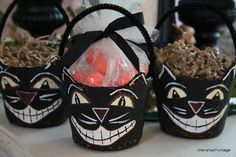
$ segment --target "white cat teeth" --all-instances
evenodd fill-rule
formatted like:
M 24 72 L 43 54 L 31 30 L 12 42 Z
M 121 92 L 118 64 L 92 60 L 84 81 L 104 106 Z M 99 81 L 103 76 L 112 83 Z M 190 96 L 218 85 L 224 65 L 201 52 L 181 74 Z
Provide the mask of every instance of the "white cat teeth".
M 195 133 L 201 133 L 206 131 L 213 127 L 216 123 L 220 121 L 224 114 L 227 109 L 228 105 L 226 105 L 220 113 L 214 117 L 208 118 L 202 118 L 196 115 L 191 118 L 183 118 L 173 113 L 166 105 L 162 104 L 163 107 L 166 112 L 175 124 L 184 130 L 188 132 Z
M 101 146 L 107 146 L 112 144 L 125 135 L 135 127 L 136 121 L 134 120 L 126 124 L 115 130 L 111 131 L 108 130 L 101 126 L 96 130 L 89 130 L 85 129 L 77 123 L 76 119 L 72 116 L 71 119 L 72 123 L 81 137 L 86 141 L 91 144 Z
M 9 104 L 5 99 L 5 106 L 18 118 L 22 121 L 29 124 L 33 124 L 39 121 L 45 117 L 49 114 L 56 110 L 58 108 L 59 108 L 62 102 L 62 101 L 61 97 L 60 99 L 56 100 L 52 105 L 44 109 L 37 111 L 39 110 L 36 110 L 30 106 L 28 106 L 24 109 L 23 110 L 19 110 L 15 109 L 9 105 Z

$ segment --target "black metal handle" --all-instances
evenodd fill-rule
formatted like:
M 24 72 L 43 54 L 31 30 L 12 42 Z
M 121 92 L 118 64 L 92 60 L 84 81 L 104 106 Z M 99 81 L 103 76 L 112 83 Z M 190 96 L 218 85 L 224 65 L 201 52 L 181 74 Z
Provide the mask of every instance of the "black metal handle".
M 152 42 L 148 33 L 144 27 L 130 12 L 123 8 L 119 6 L 111 4 L 100 4 L 95 6 L 94 6 L 85 10 L 82 12 L 71 21 L 68 26 L 63 35 L 61 43 L 59 50 L 59 56 L 63 56 L 67 40 L 71 31 L 77 22 L 78 22 L 85 17 L 91 13 L 96 11 L 105 9 L 114 10 L 121 13 L 129 18 L 139 30 L 142 34 L 147 44 L 149 53 L 147 56 L 149 57 L 150 63 L 150 67 L 154 67 L 154 58 L 155 58 L 154 54 L 154 50 L 152 44 Z M 153 73 L 153 69 L 155 68 L 150 68 L 150 73 L 154 74 Z
M 230 20 L 225 14 L 218 9 L 210 5 L 203 3 L 186 3 L 181 5 L 180 5 L 173 8 L 163 15 L 161 19 L 158 22 L 155 28 L 159 30 L 161 26 L 169 16 L 183 9 L 196 8 L 205 8 L 214 12 L 222 18 L 222 19 L 226 24 L 231 34 L 232 39 L 234 44 L 235 50 L 235 54 L 236 52 L 236 32 L 233 25 L 232 24 Z
M 14 0 L 9 6 L 6 10 L 3 16 L 2 17 L 0 25 L 0 42 L 1 40 L 2 35 L 4 28 L 4 27 L 6 23 L 7 19 L 12 11 L 16 5 L 17 4 L 17 0 Z M 69 21 L 69 16 L 68 18 L 67 14 L 63 8 L 59 3 L 56 3 L 55 5 L 59 11 L 63 14 L 63 17 L 65 18 L 65 22 L 68 26 L 70 19 Z

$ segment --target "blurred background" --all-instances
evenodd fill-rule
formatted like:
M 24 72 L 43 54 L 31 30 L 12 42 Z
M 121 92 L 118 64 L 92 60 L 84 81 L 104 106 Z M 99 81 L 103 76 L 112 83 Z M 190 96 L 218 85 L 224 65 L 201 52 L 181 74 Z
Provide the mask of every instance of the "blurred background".
M 143 10 L 146 24 L 150 25 L 151 26 L 155 26 L 157 21 L 157 16 L 158 0 L 153 0 L 143 1 L 137 0 L 141 2 L 140 3 L 142 7 L 141 10 Z M 75 13 L 79 11 L 80 9 L 84 0 L 64 0 L 62 1 L 63 9 L 64 7 L 67 11 L 71 13 L 71 12 Z M 14 24 L 11 21 L 7 28 L 6 26 L 4 33 L 4 36 L 14 36 L 15 33 L 19 32 L 23 32 L 20 28 L 16 28 Z M 13 0 L 0 0 L 0 10 L 3 11 L 7 8 L 12 1 Z M 62 32 L 63 30 L 64 29 L 60 29 L 59 32 Z M 115 1 L 112 2 L 115 3 Z M 125 0 L 120 0 L 123 1 Z M 130 5 L 132 5 L 131 3 Z

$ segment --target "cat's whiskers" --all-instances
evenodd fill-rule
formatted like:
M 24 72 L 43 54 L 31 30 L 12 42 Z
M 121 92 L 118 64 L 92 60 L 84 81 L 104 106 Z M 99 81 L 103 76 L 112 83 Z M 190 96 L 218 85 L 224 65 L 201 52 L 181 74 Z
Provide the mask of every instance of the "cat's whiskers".
M 175 109 L 181 111 L 186 112 L 187 110 L 176 107 L 172 107 Z
M 10 103 L 16 103 L 20 101 L 21 100 L 14 100 L 10 101 Z
M 214 114 L 219 112 L 216 110 L 214 111 L 208 112 L 204 112 L 205 115 Z
M 83 123 L 91 125 L 96 124 L 98 123 L 96 122 L 90 121 L 82 120 L 84 119 L 79 119 L 79 121 L 83 122 Z
M 109 120 L 110 123 L 118 120 L 122 118 L 128 114 L 128 112 L 120 116 Z
M 6 95 L 6 97 L 11 99 L 20 100 L 20 98 L 18 97 Z
M 11 99 L 10 103 L 16 103 L 20 101 L 21 99 L 18 97 L 6 95 L 7 98 Z
M 215 108 L 211 108 L 203 110 L 205 112 L 207 112 L 214 109 Z
M 52 97 L 58 95 L 58 93 L 53 93 L 49 94 L 46 94 L 39 96 L 39 99 L 42 101 L 52 101 L 53 100 Z
M 119 121 L 109 122 L 112 124 L 122 124 L 127 122 L 131 119 L 125 119 L 127 120 Z
M 81 115 L 90 120 L 94 122 L 97 122 L 97 120 L 90 117 L 82 113 L 81 114 Z
M 178 111 L 176 112 L 183 115 L 186 115 L 188 113 L 184 112 Z

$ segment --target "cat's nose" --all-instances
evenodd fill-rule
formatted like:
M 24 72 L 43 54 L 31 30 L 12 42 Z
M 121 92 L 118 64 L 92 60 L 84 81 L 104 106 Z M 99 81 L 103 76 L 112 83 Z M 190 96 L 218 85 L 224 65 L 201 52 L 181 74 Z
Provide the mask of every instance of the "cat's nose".
M 92 108 L 93 111 L 100 122 L 104 122 L 103 121 L 109 110 L 109 108 Z
M 190 106 L 193 112 L 196 114 L 199 112 L 204 105 L 205 102 L 201 101 L 188 101 L 188 103 Z
M 34 99 L 37 93 L 38 92 L 30 92 L 20 91 L 16 91 L 16 93 L 26 105 L 30 105 Z

